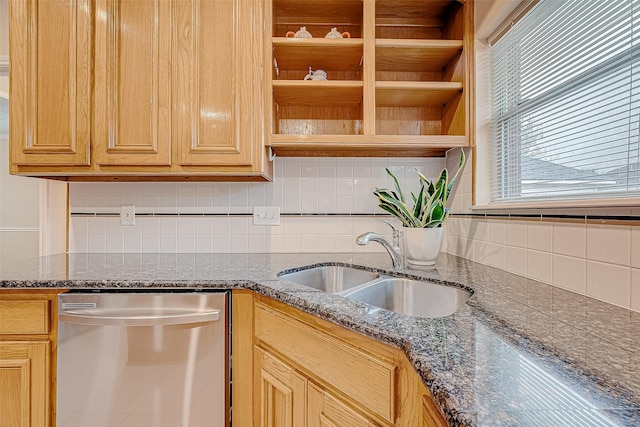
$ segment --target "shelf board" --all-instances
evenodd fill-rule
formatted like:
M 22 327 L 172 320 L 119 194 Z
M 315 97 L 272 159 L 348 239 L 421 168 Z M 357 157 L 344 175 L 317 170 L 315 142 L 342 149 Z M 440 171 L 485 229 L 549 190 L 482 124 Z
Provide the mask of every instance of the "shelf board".
M 281 106 L 290 105 L 303 106 L 332 107 L 348 105 L 356 105 L 361 103 L 363 95 L 363 81 L 331 81 L 275 80 L 273 83 L 273 91 L 276 102 Z
M 347 71 L 359 70 L 363 54 L 363 39 L 359 38 L 328 39 L 324 38 L 314 38 L 310 39 L 277 37 L 273 37 L 272 42 L 274 59 L 281 70 L 305 70 L 309 67 L 315 69 Z
M 376 71 L 394 71 L 427 72 L 441 71 L 463 50 L 463 42 L 460 40 L 407 40 L 385 39 L 376 39 Z
M 448 102 L 462 91 L 462 84 L 458 82 L 415 82 L 393 81 L 382 81 L 376 83 L 376 106 L 381 107 L 439 107 Z
M 433 23 L 437 22 L 441 26 L 444 17 L 449 8 L 455 6 L 458 0 L 433 0 L 429 1 L 419 0 L 386 0 L 382 1 L 376 1 L 376 25 L 384 25 L 395 21 L 397 25 L 408 22 L 415 24 L 417 17 L 421 17 L 423 25 L 438 25 Z
M 442 157 L 448 149 L 469 146 L 466 136 L 440 135 L 293 135 L 273 134 L 269 145 L 276 155 L 298 157 L 296 156 L 347 157 Z

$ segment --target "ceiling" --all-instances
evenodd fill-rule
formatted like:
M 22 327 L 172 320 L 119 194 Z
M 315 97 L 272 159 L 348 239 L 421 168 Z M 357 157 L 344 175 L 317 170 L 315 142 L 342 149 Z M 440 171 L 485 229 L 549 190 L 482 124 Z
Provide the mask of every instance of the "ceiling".
M 0 134 L 7 133 L 9 132 L 9 103 L 7 99 L 0 97 Z

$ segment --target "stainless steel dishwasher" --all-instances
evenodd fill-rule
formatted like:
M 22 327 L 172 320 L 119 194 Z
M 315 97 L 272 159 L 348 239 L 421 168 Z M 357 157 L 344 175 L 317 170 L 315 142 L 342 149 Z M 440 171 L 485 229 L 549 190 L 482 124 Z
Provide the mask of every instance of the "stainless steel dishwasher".
M 191 292 L 165 293 L 136 291 L 112 293 L 89 292 L 61 294 L 58 302 L 57 427 L 216 427 L 229 425 L 229 332 L 227 292 Z

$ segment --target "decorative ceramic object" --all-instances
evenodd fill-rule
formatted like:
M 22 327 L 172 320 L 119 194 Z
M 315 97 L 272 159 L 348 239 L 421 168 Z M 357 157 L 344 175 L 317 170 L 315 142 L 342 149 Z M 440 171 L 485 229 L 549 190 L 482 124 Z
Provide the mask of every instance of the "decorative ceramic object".
M 443 226 L 434 228 L 413 228 L 403 227 L 404 241 L 404 252 L 407 262 L 410 264 L 425 266 L 434 265 L 442 246 L 444 235 L 444 229 Z
M 327 38 L 350 38 L 351 36 L 349 32 L 345 32 L 341 33 L 337 31 L 337 27 L 333 27 L 329 33 L 324 37 Z
M 311 34 L 305 29 L 307 28 L 303 26 L 296 32 L 291 31 L 287 32 L 285 36 L 287 37 L 302 38 L 313 38 Z
M 315 71 L 313 71 L 310 66 L 309 68 L 309 72 L 304 78 L 304 80 L 327 80 L 327 73 L 323 70 L 319 69 Z

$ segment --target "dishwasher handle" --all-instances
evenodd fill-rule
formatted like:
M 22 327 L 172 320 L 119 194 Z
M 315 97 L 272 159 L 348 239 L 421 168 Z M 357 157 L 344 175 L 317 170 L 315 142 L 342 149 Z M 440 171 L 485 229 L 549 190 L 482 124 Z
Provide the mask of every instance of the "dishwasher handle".
M 217 321 L 220 317 L 220 311 L 219 309 L 204 311 L 191 311 L 175 313 L 164 313 L 158 314 L 148 310 L 86 310 L 66 311 L 60 312 L 58 317 L 60 322 L 97 326 L 154 326 L 177 325 L 183 325 Z

